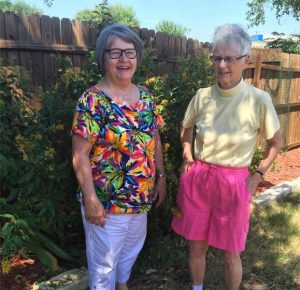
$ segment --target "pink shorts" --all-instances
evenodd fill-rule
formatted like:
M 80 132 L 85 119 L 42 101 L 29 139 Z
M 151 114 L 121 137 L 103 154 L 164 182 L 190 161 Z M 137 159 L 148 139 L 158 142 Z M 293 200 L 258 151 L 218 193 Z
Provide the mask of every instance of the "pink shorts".
M 177 205 L 182 215 L 173 218 L 172 225 L 174 231 L 189 240 L 207 240 L 208 244 L 214 247 L 231 252 L 240 252 L 244 250 L 247 235 L 249 227 L 250 207 L 251 195 L 248 189 L 246 182 L 249 172 L 247 167 L 226 167 L 212 164 L 197 160 L 192 166 L 189 171 L 182 174 L 180 179 L 180 183 L 177 198 Z

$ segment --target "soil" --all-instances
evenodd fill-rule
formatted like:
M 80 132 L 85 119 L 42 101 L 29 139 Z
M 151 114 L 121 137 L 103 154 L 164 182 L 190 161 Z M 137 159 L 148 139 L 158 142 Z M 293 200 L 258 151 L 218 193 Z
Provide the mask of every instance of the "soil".
M 10 264 L 11 268 L 8 273 L 3 273 L 4 268 L 1 263 L 0 282 L 0 290 L 28 290 L 32 289 L 34 282 L 39 280 L 41 281 L 45 279 L 47 271 L 43 264 L 37 260 L 32 257 L 28 257 L 24 258 L 19 255 L 17 255 L 10 260 Z
M 279 155 L 276 160 L 268 171 L 265 175 L 263 180 L 259 185 L 256 192 L 258 194 L 263 191 L 280 183 L 286 181 L 290 181 L 300 176 L 300 147 L 298 147 L 293 149 Z
M 48 274 L 44 266 L 38 261 L 31 257 L 27 258 L 24 258 L 19 255 L 11 259 L 11 269 L 9 273 L 4 274 L 1 267 L 0 275 L 0 290 L 28 290 L 32 289 L 32 285 L 37 281 L 42 281 L 47 279 Z M 259 185 L 256 193 L 258 194 L 263 191 L 284 181 L 290 181 L 300 176 L 300 147 L 299 147 L 280 154 L 270 170 L 266 173 L 263 181 Z M 168 275 L 170 276 L 178 274 L 174 268 L 172 272 L 169 268 Z M 148 275 L 150 276 L 155 278 L 155 275 Z

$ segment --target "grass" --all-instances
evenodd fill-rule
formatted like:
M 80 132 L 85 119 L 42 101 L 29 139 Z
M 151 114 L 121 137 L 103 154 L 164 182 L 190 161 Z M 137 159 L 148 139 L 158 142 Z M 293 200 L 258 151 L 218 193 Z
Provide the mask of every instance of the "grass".
M 252 212 L 250 230 L 247 241 L 246 251 L 241 254 L 243 266 L 243 281 L 240 290 L 300 290 L 300 284 L 300 192 L 291 194 L 280 201 L 276 202 L 271 206 L 259 210 L 255 209 Z M 191 289 L 191 285 L 185 263 L 176 265 L 172 268 L 157 267 L 159 270 L 150 274 L 136 273 L 132 277 L 130 285 L 130 290 L 157 289 L 180 290 Z M 210 249 L 207 258 L 207 267 L 204 285 L 206 290 L 225 290 L 222 268 L 222 264 L 220 251 L 214 249 Z M 181 252 L 186 253 L 186 246 L 181 246 Z
M 247 249 L 242 257 L 244 266 L 244 278 L 243 289 L 281 289 L 300 289 L 300 197 L 300 193 L 293 193 L 281 201 L 277 202 L 271 206 L 261 210 L 254 210 L 252 214 L 251 227 L 247 242 Z

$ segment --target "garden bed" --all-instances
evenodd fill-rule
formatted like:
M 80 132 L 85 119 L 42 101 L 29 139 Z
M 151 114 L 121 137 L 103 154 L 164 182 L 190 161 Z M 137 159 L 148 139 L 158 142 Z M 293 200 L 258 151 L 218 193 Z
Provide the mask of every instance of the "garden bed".
M 9 273 L 4 274 L 1 268 L 0 276 L 0 289 L 11 290 L 30 290 L 34 282 L 38 281 L 40 282 L 50 277 L 50 275 L 42 264 L 38 261 L 32 258 L 33 257 L 24 258 L 20 256 L 16 256 L 11 261 L 11 269 Z M 294 148 L 294 149 L 286 152 L 280 155 L 272 167 L 267 173 L 264 180 L 260 184 L 257 190 L 257 194 L 281 182 L 292 180 L 300 176 L 300 148 Z M 168 284 L 172 280 L 175 282 L 171 285 L 178 285 L 178 279 L 185 283 L 189 283 L 185 265 L 179 269 L 175 269 L 171 268 L 165 271 L 150 271 L 151 274 L 146 275 L 146 283 L 144 280 L 145 288 L 142 289 L 158 289 L 162 286 L 160 289 L 168 289 L 163 286 Z M 140 283 L 138 276 L 133 276 L 132 285 L 133 289 L 139 289 L 136 283 Z M 185 288 L 167 288 L 171 290 L 184 289 Z M 266 288 L 251 288 L 250 285 L 248 289 L 268 289 Z M 216 255 L 213 251 L 210 255 Z M 288 288 L 292 290 L 297 288 Z

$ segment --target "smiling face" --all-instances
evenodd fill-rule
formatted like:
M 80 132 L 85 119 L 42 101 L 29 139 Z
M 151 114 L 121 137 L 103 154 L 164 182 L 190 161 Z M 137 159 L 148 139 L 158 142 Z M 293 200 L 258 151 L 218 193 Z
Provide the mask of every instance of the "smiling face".
M 113 81 L 123 81 L 121 82 L 127 81 L 131 82 L 133 76 L 137 67 L 137 58 L 130 59 L 126 57 L 124 51 L 120 58 L 114 59 L 110 57 L 108 51 L 105 54 L 105 77 Z M 106 49 L 119 49 L 123 50 L 130 49 L 135 49 L 134 45 L 114 36 Z
M 249 59 L 248 54 L 246 56 L 239 59 L 232 63 L 228 63 L 223 60 L 220 62 L 213 62 L 213 66 L 214 72 L 218 81 L 219 86 L 223 89 L 230 89 L 236 86 L 241 80 L 243 71 L 247 67 Z M 219 45 L 214 49 L 213 55 L 222 57 L 231 56 L 238 57 L 242 56 L 241 49 L 236 45 L 224 46 L 226 45 Z

